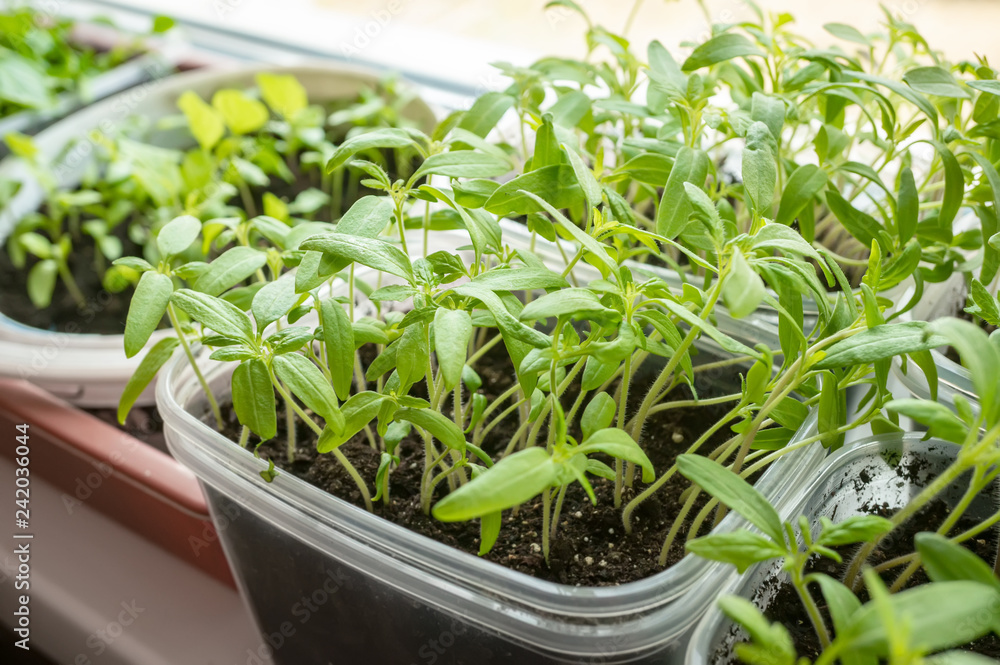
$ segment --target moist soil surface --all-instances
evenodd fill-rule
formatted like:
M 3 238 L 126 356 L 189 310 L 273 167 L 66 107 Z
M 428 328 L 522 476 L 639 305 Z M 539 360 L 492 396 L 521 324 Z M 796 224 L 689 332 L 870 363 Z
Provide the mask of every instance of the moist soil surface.
M 0 312 L 14 320 L 26 325 L 54 332 L 77 334 L 119 334 L 123 332 L 133 289 L 129 288 L 120 293 L 111 293 L 104 289 L 102 283 L 103 274 L 95 266 L 96 246 L 84 239 L 77 242 L 67 262 L 77 284 L 86 299 L 86 305 L 81 308 L 61 281 L 57 280 L 51 303 L 47 308 L 37 309 L 28 297 L 27 280 L 30 269 L 38 260 L 28 257 L 27 265 L 22 268 L 14 266 L 6 249 L 0 252 Z M 119 224 L 113 233 L 122 241 L 124 256 L 142 256 L 142 248 L 127 238 L 126 224 Z
M 589 475 L 598 500 L 594 507 L 578 482 L 571 485 L 567 493 L 547 566 L 540 549 L 542 522 L 541 498 L 503 513 L 503 525 L 496 545 L 484 558 L 541 579 L 565 584 L 587 586 L 612 586 L 648 577 L 662 570 L 657 561 L 669 528 L 683 505 L 689 482 L 678 474 L 634 511 L 632 534 L 624 534 L 620 509 L 614 507 L 614 482 Z M 463 523 L 443 523 L 426 516 L 420 506 L 419 488 L 424 465 L 424 448 L 421 440 L 411 435 L 402 441 L 397 451 L 402 461 L 391 473 L 391 503 L 377 502 L 373 511 L 379 516 L 463 551 L 479 554 L 479 520 Z M 332 455 L 316 453 L 316 436 L 297 419 L 296 434 L 298 441 L 293 461 L 287 460 L 284 409 L 278 408 L 278 436 L 256 448 L 261 458 L 273 460 L 275 466 L 356 505 L 364 506 L 358 488 Z M 664 410 L 648 421 L 644 436 L 644 447 L 658 474 L 670 467 L 677 455 L 684 452 L 701 434 L 725 415 L 732 404 L 726 404 Z M 482 391 L 492 403 L 513 382 L 514 372 L 505 350 L 500 344 L 484 356 L 475 368 L 483 380 Z M 362 432 L 340 448 L 372 488 L 380 457 Z M 727 367 L 699 372 L 696 387 L 701 398 L 731 393 L 740 388 L 735 368 Z M 518 423 L 516 417 L 496 428 L 482 443 L 483 449 L 497 459 L 511 438 Z M 652 383 L 653 372 L 638 375 L 630 399 L 630 416 L 641 402 L 642 388 Z M 683 539 L 691 524 L 688 518 L 668 556 L 668 567 L 683 558 Z M 240 428 L 231 407 L 225 408 L 226 434 L 236 441 Z M 732 435 L 724 426 L 701 449 L 710 452 Z M 678 386 L 667 400 L 691 400 L 688 386 Z M 633 488 L 625 490 L 624 499 L 629 500 L 645 488 L 637 472 Z M 701 493 L 688 517 L 693 517 L 708 501 Z M 563 399 L 569 404 L 577 397 L 579 387 L 571 385 Z M 706 533 L 713 524 L 714 514 L 708 518 L 699 533 Z M 447 483 L 440 483 L 434 501 L 445 495 Z M 613 460 L 606 457 L 601 460 L 613 467 Z M 370 361 L 370 350 L 361 357 Z M 259 440 L 252 435 L 251 447 Z
M 123 333 L 134 288 L 130 286 L 120 293 L 111 293 L 104 288 L 102 281 L 104 269 L 98 269 L 96 263 L 97 250 L 90 238 L 74 238 L 74 248 L 67 261 L 69 269 L 86 301 L 82 308 L 72 296 L 61 279 L 57 279 L 50 306 L 40 309 L 35 307 L 28 295 L 27 282 L 29 271 L 39 260 L 30 256 L 22 269 L 14 266 L 5 248 L 0 251 L 0 312 L 17 322 L 36 328 L 60 333 L 117 335 Z M 249 218 L 263 213 L 263 195 L 269 192 L 290 204 L 304 190 L 321 187 L 319 175 L 302 172 L 295 168 L 293 181 L 287 183 L 276 176 L 270 186 L 252 188 L 250 199 L 244 200 L 238 195 L 228 203 L 243 207 Z M 344 193 L 337 211 L 331 210 L 332 206 L 324 206 L 315 217 L 317 221 L 334 221 L 358 199 L 375 192 L 359 184 L 362 177 L 345 169 L 342 175 Z M 122 242 L 123 256 L 143 257 L 143 248 L 128 237 L 128 222 L 122 222 L 111 231 Z M 384 165 L 391 176 L 399 171 L 394 152 L 388 151 L 384 155 Z M 410 173 L 416 166 L 416 162 L 406 165 Z M 165 316 L 159 328 L 169 326 Z M 103 261 L 105 268 L 111 262 Z
M 779 586 L 778 591 L 764 613 L 769 621 L 780 623 L 789 631 L 799 657 L 817 658 L 822 650 L 817 636 L 794 587 L 784 579 L 780 582 L 772 579 L 764 583 Z M 917 533 L 936 530 L 952 512 L 944 501 L 938 500 L 932 502 L 888 536 L 869 558 L 870 565 L 874 566 L 915 551 L 914 537 Z M 843 559 L 841 565 L 829 558 L 814 556 L 807 567 L 808 573 L 821 573 L 842 581 L 849 563 L 859 546 L 843 546 L 835 549 Z M 996 527 L 964 542 L 964 546 L 992 566 L 997 553 L 998 534 Z M 960 648 L 1000 660 L 1000 638 L 992 633 Z M 832 626 L 826 602 L 814 584 L 810 586 L 810 591 L 825 620 L 827 627 Z M 895 511 L 885 504 L 875 505 L 870 504 L 861 507 L 862 512 L 889 518 Z M 909 589 L 930 582 L 922 566 L 911 576 L 901 589 Z M 965 514 L 950 533 L 958 534 L 979 524 L 979 520 Z M 726 647 L 719 647 L 712 662 L 725 663 L 738 662 Z M 879 574 L 887 586 L 891 586 L 904 567 L 899 567 Z M 869 600 L 868 591 L 863 589 L 857 595 L 863 604 Z M 909 471 L 901 469 L 904 478 Z

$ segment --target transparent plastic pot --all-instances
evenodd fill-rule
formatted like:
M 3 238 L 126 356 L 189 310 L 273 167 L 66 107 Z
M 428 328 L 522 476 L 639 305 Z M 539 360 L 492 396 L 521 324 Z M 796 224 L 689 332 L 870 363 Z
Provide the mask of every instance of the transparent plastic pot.
M 696 619 L 707 609 L 730 574 L 720 566 L 690 556 L 652 577 L 614 587 L 576 587 L 539 580 L 452 548 L 370 514 L 284 472 L 269 484 L 259 477 L 265 464 L 202 421 L 207 412 L 206 399 L 184 357 L 177 357 L 161 374 L 156 396 L 171 453 L 203 482 L 222 542 L 244 596 L 265 640 L 272 646 L 278 663 L 346 662 L 423 663 L 433 652 L 438 663 L 677 663 Z M 799 446 L 764 471 L 756 486 L 785 511 L 826 454 L 818 443 Z M 233 366 L 204 361 L 203 369 L 216 395 L 225 401 Z M 720 314 L 720 329 L 746 341 L 759 340 L 754 329 Z M 437 233 L 430 250 L 454 250 L 469 243 L 467 234 Z M 809 417 L 790 446 L 816 433 L 815 416 Z M 305 618 L 301 603 L 313 593 L 314 604 L 321 619 Z M 721 531 L 732 530 L 742 523 L 732 512 L 716 527 Z M 359 270 L 356 279 L 373 277 Z
M 375 85 L 380 79 L 378 74 L 356 66 L 323 64 L 292 66 L 255 65 L 223 70 L 198 70 L 172 76 L 148 84 L 143 98 L 137 102 L 131 97 L 115 96 L 87 108 L 41 132 L 34 140 L 40 152 L 54 158 L 74 144 L 94 130 L 106 131 L 138 117 L 153 128 L 157 120 L 177 114 L 176 100 L 184 91 L 191 90 L 208 99 L 219 88 L 231 87 L 244 88 L 254 85 L 254 77 L 262 71 L 294 75 L 306 89 L 311 102 L 324 102 L 356 96 L 362 89 Z M 129 359 L 124 356 L 122 335 L 59 333 L 27 326 L 0 313 L 0 376 L 27 379 L 73 404 L 85 407 L 115 407 L 125 385 L 141 361 L 143 353 Z M 23 163 L 11 156 L 0 162 L 0 179 L 22 183 L 20 190 L 0 212 L 0 244 L 11 233 L 20 219 L 38 209 L 45 200 L 45 192 Z M 92 165 L 91 150 L 70 149 L 55 170 L 60 176 L 60 187 L 71 187 L 79 183 L 86 169 Z M 189 148 L 192 138 L 181 130 L 157 130 L 150 133 L 147 139 L 153 145 L 175 148 Z M 403 112 L 421 127 L 429 130 L 435 123 L 434 113 L 423 101 L 414 98 Z M 143 405 L 153 404 L 153 391 L 151 386 L 136 403 Z M 100 311 L 102 293 L 98 295 L 91 308 Z M 154 334 L 152 342 L 169 333 L 163 331 Z
M 897 510 L 905 505 L 954 461 L 960 448 L 955 444 L 938 439 L 922 439 L 922 433 L 909 433 L 871 437 L 829 458 L 806 489 L 790 514 L 807 516 L 816 533 L 820 516 L 839 522 L 853 515 L 868 514 L 865 507 L 884 504 L 889 510 Z M 700 665 L 720 662 L 736 642 L 746 640 L 748 636 L 716 608 L 712 608 L 699 623 L 690 641 L 685 658 L 686 665 Z M 722 595 L 738 595 L 750 600 L 765 610 L 772 603 L 780 585 L 771 582 L 788 577 L 775 563 L 763 563 L 751 568 L 742 576 L 733 578 Z M 986 519 L 1000 508 L 995 497 L 988 490 L 975 499 L 967 513 L 979 519 Z M 958 503 L 968 485 L 970 473 L 966 473 L 948 487 L 940 496 L 950 506 Z

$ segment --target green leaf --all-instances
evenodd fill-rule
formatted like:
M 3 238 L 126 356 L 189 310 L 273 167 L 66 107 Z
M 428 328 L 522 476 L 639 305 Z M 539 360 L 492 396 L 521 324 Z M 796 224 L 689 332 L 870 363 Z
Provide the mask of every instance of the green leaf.
M 201 99 L 197 93 L 189 90 L 184 92 L 178 99 L 177 105 L 185 115 L 192 134 L 204 150 L 211 150 L 219 141 L 225 133 L 225 126 L 223 118 L 218 111 Z
M 823 546 L 834 547 L 857 543 L 873 541 L 877 537 L 889 532 L 894 527 L 890 520 L 875 515 L 856 515 L 847 518 L 836 524 L 832 523 L 828 518 L 822 517 L 821 522 L 822 526 L 821 531 L 815 542 Z
M 753 645 L 738 645 L 737 650 L 742 655 L 753 653 L 760 656 L 746 661 L 756 663 L 768 663 L 768 665 L 793 665 L 796 661 L 796 654 L 791 637 L 785 627 L 778 623 L 771 624 L 759 609 L 751 602 L 739 596 L 730 595 L 719 598 L 718 605 L 725 615 L 746 629 L 753 641 Z
M 463 114 L 459 127 L 484 139 L 496 125 L 504 114 L 514 105 L 515 101 L 512 96 L 499 92 L 486 92 L 478 97 L 470 109 Z
M 231 248 L 212 261 L 208 269 L 197 278 L 192 286 L 193 289 L 212 296 L 217 296 L 250 277 L 267 263 L 267 253 L 250 247 L 237 246 Z
M 167 257 L 179 254 L 189 247 L 198 237 L 201 232 L 202 225 L 199 219 L 190 215 L 183 215 L 174 219 L 162 227 L 157 235 L 156 242 L 160 255 Z
M 990 632 L 996 621 L 996 607 L 1000 597 L 995 587 L 967 581 L 955 581 L 923 585 L 888 596 L 888 602 L 897 625 L 905 620 L 910 634 L 914 636 L 922 649 L 931 652 L 962 645 Z M 855 614 L 846 630 L 838 635 L 838 640 L 843 639 L 856 649 L 871 650 L 880 655 L 887 654 L 887 637 L 881 609 L 870 601 Z
M 153 270 L 155 269 L 150 263 L 145 260 L 138 257 L 124 256 L 112 262 L 112 266 L 122 266 L 141 273 L 142 272 Z
M 467 443 L 464 434 L 458 425 L 438 411 L 432 409 L 401 407 L 395 413 L 394 420 L 409 422 L 423 429 L 451 450 L 455 450 L 464 453 Z
M 262 128 L 269 119 L 268 109 L 261 102 L 248 96 L 243 91 L 228 89 L 216 91 L 212 99 L 212 105 L 221 115 L 225 123 L 234 134 L 241 135 L 252 133 Z
M 575 451 L 579 454 L 591 454 L 595 452 L 602 452 L 616 458 L 621 459 L 639 466 L 643 469 L 642 479 L 646 484 L 655 481 L 655 471 L 651 462 L 642 449 L 631 436 L 621 429 L 613 428 L 606 428 L 595 432 L 582 443 Z
M 745 355 L 754 358 L 761 358 L 761 353 L 722 333 L 710 323 L 698 317 L 684 306 L 669 300 L 664 300 L 660 303 L 673 314 L 693 328 L 699 329 L 706 335 L 716 342 L 725 350 L 735 354 Z
M 285 384 L 294 396 L 300 399 L 305 405 L 324 419 L 328 427 L 341 432 L 345 429 L 345 420 L 337 405 L 337 398 L 332 387 L 322 372 L 311 360 L 297 353 L 289 353 L 273 357 L 272 364 L 277 378 Z
M 160 368 L 171 358 L 174 351 L 180 342 L 176 337 L 167 337 L 154 344 L 143 358 L 124 388 L 119 403 L 117 414 L 118 422 L 123 425 L 128 414 L 135 403 L 156 375 Z
M 276 403 L 274 389 L 272 385 L 269 372 L 264 362 L 258 359 L 252 359 L 237 365 L 232 377 L 232 393 L 233 407 L 239 421 L 264 440 L 272 439 L 276 434 Z
M 354 395 L 341 406 L 340 411 L 344 418 L 345 424 L 342 432 L 338 433 L 330 428 L 325 428 L 317 444 L 317 452 L 322 453 L 330 452 L 355 436 L 377 416 L 384 400 L 383 396 L 374 392 L 366 391 Z
M 923 532 L 915 535 L 914 542 L 928 576 L 934 583 L 967 580 L 1000 589 L 1000 582 L 989 565 L 969 550 L 957 543 L 937 533 Z
M 528 303 L 521 312 L 520 317 L 521 321 L 529 321 L 557 317 L 571 317 L 575 319 L 603 319 L 612 321 L 620 317 L 619 313 L 604 306 L 597 295 L 593 291 L 583 288 L 564 288 L 544 295 Z
M 36 309 L 44 309 L 50 305 L 58 274 L 58 263 L 52 259 L 45 259 L 38 262 L 30 269 L 27 279 L 27 290 L 30 300 Z
M 616 411 L 616 404 L 613 398 L 606 393 L 596 393 L 583 412 L 580 422 L 583 439 L 587 440 L 596 431 L 611 427 Z
M 842 446 L 846 436 L 845 432 L 837 432 L 838 429 L 846 425 L 847 414 L 846 399 L 846 391 L 840 390 L 836 376 L 831 371 L 823 371 L 822 376 L 822 384 L 817 413 L 817 427 L 822 445 L 829 450 L 837 450 Z
M 242 310 L 228 302 L 219 298 L 188 289 L 180 289 L 173 292 L 171 301 L 194 320 L 219 334 L 224 336 L 249 342 L 254 341 L 254 332 L 249 318 Z
M 463 370 L 468 354 L 468 347 L 473 331 L 472 319 L 468 312 L 461 310 L 452 310 L 444 308 L 438 308 L 435 313 L 434 322 L 434 342 L 436 355 L 446 389 L 451 390 L 456 387 L 461 380 Z
M 286 328 L 269 336 L 266 341 L 270 346 L 274 354 L 283 354 L 298 350 L 314 339 L 315 333 L 313 329 L 305 326 L 295 326 Z
M 355 354 L 355 339 L 353 327 L 349 317 L 341 304 L 331 297 L 322 301 L 320 310 L 326 354 L 333 385 L 337 396 L 342 400 L 347 400 L 350 394 L 353 377 Z
M 826 194 L 827 202 L 830 209 L 848 232 L 866 247 L 870 247 L 873 241 L 878 241 L 884 253 L 889 253 L 893 248 L 884 246 L 881 232 L 883 228 L 875 218 L 859 210 L 852 205 L 837 192 L 828 189 Z
M 995 297 L 991 295 L 987 289 L 978 280 L 973 279 L 971 283 L 971 291 L 970 295 L 975 306 L 966 310 L 978 316 L 988 323 L 994 326 L 1000 326 L 1000 307 Z
M 32 109 L 43 109 L 51 105 L 52 99 L 50 91 L 50 80 L 42 69 L 31 60 L 5 49 L 4 53 L 0 55 L 0 100 L 9 102 Z
M 309 251 L 319 251 L 337 257 L 343 257 L 371 268 L 403 278 L 410 282 L 415 281 L 412 265 L 407 255 L 398 248 L 381 240 L 336 232 L 311 237 L 300 244 L 301 249 Z
M 438 175 L 453 178 L 490 178 L 502 176 L 512 169 L 510 162 L 495 155 L 471 150 L 463 150 L 432 155 L 426 159 L 411 177 L 412 181 L 429 174 Z
M 147 271 L 142 274 L 130 304 L 124 334 L 124 344 L 126 356 L 130 358 L 139 353 L 157 328 L 165 313 L 175 286 L 171 278 L 159 272 Z
M 267 326 L 285 316 L 298 302 L 299 297 L 295 290 L 294 274 L 289 272 L 272 282 L 266 284 L 256 292 L 252 299 L 251 308 L 258 330 L 264 330 Z
M 696 47 L 689 58 L 682 64 L 682 71 L 688 72 L 739 57 L 759 56 L 764 57 L 765 53 L 744 36 L 736 33 L 723 33 L 712 38 Z
M 743 318 L 755 311 L 765 296 L 766 292 L 763 282 L 760 277 L 751 267 L 743 255 L 739 248 L 734 248 L 730 270 L 725 279 L 722 290 L 722 299 L 733 318 Z
M 851 618 L 862 606 L 860 601 L 854 593 L 842 583 L 824 574 L 812 574 L 807 579 L 818 584 L 825 600 L 836 632 L 840 632 L 846 630 Z M 851 658 L 847 655 L 843 659 L 844 665 L 875 665 L 877 661 L 873 658 Z
M 285 118 L 291 119 L 308 106 L 307 91 L 294 75 L 286 74 L 277 74 L 269 72 L 260 72 L 255 77 L 262 98 L 269 108 Z
M 558 208 L 566 208 L 579 203 L 583 195 L 573 168 L 567 164 L 554 164 L 526 172 L 506 182 L 494 191 L 485 204 L 485 210 L 499 216 L 522 215 L 545 210 L 528 193 L 540 196 Z
M 774 139 L 767 125 L 762 122 L 755 122 L 748 128 L 745 148 L 742 155 L 742 176 L 745 190 L 750 200 L 751 207 L 756 215 L 770 217 L 777 177 L 777 170 L 774 153 L 772 146 Z
M 983 330 L 971 322 L 953 318 L 942 318 L 930 324 L 931 330 L 956 349 L 972 377 L 973 384 L 978 396 L 989 427 L 995 424 L 1000 410 L 1000 384 L 996 381 L 1000 373 L 1000 353 Z
M 871 41 L 867 38 L 859 31 L 854 27 L 846 24 L 831 22 L 823 25 L 824 30 L 836 37 L 848 41 L 864 46 L 870 46 Z
M 397 348 L 396 366 L 401 384 L 407 387 L 420 380 L 427 374 L 429 353 L 426 324 L 421 323 L 409 326 L 403 330 L 402 334 L 395 344 Z
M 405 130 L 394 128 L 380 128 L 352 136 L 342 143 L 335 151 L 326 165 L 326 172 L 331 173 L 342 166 L 352 157 L 359 152 L 371 149 L 380 149 L 416 147 L 417 143 L 411 134 Z
M 969 432 L 969 426 L 961 420 L 946 406 L 940 403 L 917 399 L 890 400 L 885 406 L 889 410 L 907 416 L 928 427 L 928 433 L 932 436 L 947 440 L 957 444 L 963 444 Z
M 710 163 L 708 155 L 703 151 L 685 146 L 679 149 L 662 194 L 656 217 L 656 230 L 658 234 L 669 239 L 676 238 L 684 228 L 690 217 L 692 209 L 683 183 L 690 183 L 700 188 L 704 186 Z
M 561 145 L 562 149 L 567 156 L 570 164 L 587 203 L 590 208 L 594 208 L 600 205 L 603 199 L 601 187 L 594 175 L 593 171 L 587 166 L 576 152 L 565 145 Z
M 544 448 L 532 447 L 506 456 L 484 473 L 449 494 L 434 506 L 432 513 L 435 518 L 444 522 L 465 521 L 507 509 L 528 501 L 557 482 L 559 468 Z
M 866 364 L 900 355 L 919 351 L 930 350 L 949 343 L 944 337 L 938 334 L 931 334 L 931 330 L 926 322 L 915 321 L 902 323 L 882 325 L 865 330 L 849 338 L 836 343 L 827 348 L 824 356 L 813 366 L 818 369 L 828 369 Z
M 782 524 L 778 514 L 765 497 L 739 476 L 718 463 L 698 455 L 684 454 L 677 457 L 677 462 L 680 473 L 734 511 L 741 515 L 776 543 L 785 544 Z
M 925 94 L 948 98 L 963 99 L 968 98 L 969 94 L 965 91 L 948 70 L 937 66 L 926 66 L 912 69 L 906 72 L 903 77 L 904 82 L 917 91 Z
M 692 540 L 686 544 L 686 550 L 702 558 L 734 565 L 741 574 L 754 564 L 759 562 L 781 557 L 785 554 L 784 550 L 768 537 L 747 531 L 740 530 L 730 533 L 714 534 Z
M 775 221 L 781 225 L 790 226 L 798 215 L 827 184 L 827 177 L 825 172 L 817 166 L 812 164 L 802 164 L 793 172 L 783 190 L 779 205 L 779 209 Z
M 898 195 L 897 218 L 897 229 L 901 243 L 907 243 L 915 235 L 919 217 L 919 196 L 912 170 L 908 167 L 904 167 L 900 173 L 900 181 Z

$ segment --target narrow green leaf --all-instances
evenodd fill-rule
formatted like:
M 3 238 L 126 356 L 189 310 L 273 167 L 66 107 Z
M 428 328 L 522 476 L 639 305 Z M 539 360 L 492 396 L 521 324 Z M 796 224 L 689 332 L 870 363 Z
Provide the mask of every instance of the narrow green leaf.
M 698 455 L 684 454 L 677 457 L 677 462 L 680 473 L 724 504 L 742 516 L 772 539 L 776 543 L 784 544 L 784 533 L 780 517 L 765 497 L 744 480 L 718 463 Z
M 353 326 L 347 313 L 341 304 L 331 297 L 322 301 L 320 309 L 322 327 L 327 359 L 334 389 L 340 400 L 348 400 L 352 384 L 355 355 L 355 338 Z
M 160 368 L 171 358 L 174 351 L 180 342 L 176 337 L 167 337 L 162 339 L 150 348 L 128 381 L 122 393 L 119 403 L 117 414 L 118 422 L 124 424 L 126 418 L 132 407 L 156 375 Z
M 450 449 L 464 453 L 467 443 L 464 434 L 458 425 L 438 411 L 426 408 L 416 408 L 400 407 L 395 414 L 395 420 L 409 422 L 426 431 L 443 444 Z
M 765 54 L 745 36 L 734 33 L 723 33 L 712 38 L 696 47 L 689 58 L 682 64 L 682 71 L 688 72 L 739 57 L 759 56 L 763 57 Z
M 254 332 L 250 320 L 244 312 L 234 305 L 222 299 L 188 289 L 179 289 L 172 294 L 171 301 L 194 320 L 221 335 L 249 342 L 254 341 Z
M 241 246 L 231 248 L 218 257 L 210 264 L 209 268 L 198 277 L 192 286 L 193 289 L 212 296 L 217 296 L 245 280 L 266 264 L 267 256 L 265 252 L 253 248 Z
M 321 371 L 311 360 L 297 353 L 289 353 L 273 357 L 272 364 L 277 378 L 285 384 L 294 396 L 300 399 L 305 405 L 324 419 L 329 427 L 336 431 L 344 431 L 345 420 L 338 407 L 334 390 Z
M 233 406 L 240 423 L 265 440 L 273 438 L 276 434 L 276 403 L 274 390 L 267 367 L 260 359 L 252 359 L 241 363 L 234 371 L 232 379 L 232 392 Z
M 438 308 L 435 313 L 434 322 L 434 341 L 436 355 L 446 389 L 451 390 L 460 382 L 468 353 L 468 347 L 473 331 L 472 319 L 468 312 L 461 310 L 452 310 L 444 308 Z
M 558 467 L 544 448 L 532 447 L 506 456 L 484 473 L 452 492 L 434 506 L 432 513 L 435 518 L 444 522 L 465 521 L 507 509 L 530 500 L 555 483 L 558 476 Z
M 642 478 L 644 483 L 652 483 L 655 479 L 655 471 L 651 462 L 642 449 L 629 434 L 622 430 L 615 428 L 606 428 L 595 432 L 585 440 L 575 451 L 579 454 L 591 454 L 595 452 L 602 452 L 616 458 L 635 464 L 643 469 Z
M 319 251 L 337 257 L 343 257 L 371 268 L 392 274 L 411 282 L 415 281 L 411 261 L 399 248 L 381 240 L 335 232 L 311 237 L 301 243 L 300 248 L 309 251 Z
M 130 358 L 139 353 L 157 328 L 165 313 L 174 290 L 174 284 L 170 277 L 155 271 L 147 271 L 142 274 L 130 304 L 124 334 L 124 344 L 126 356 Z

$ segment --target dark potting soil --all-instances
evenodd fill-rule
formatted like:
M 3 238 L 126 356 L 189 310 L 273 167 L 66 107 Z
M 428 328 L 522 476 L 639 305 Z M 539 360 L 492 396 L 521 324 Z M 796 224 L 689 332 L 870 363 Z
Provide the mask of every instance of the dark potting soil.
M 134 406 L 128 415 L 124 425 L 119 424 L 117 418 L 117 410 L 112 408 L 93 408 L 84 410 L 101 420 L 119 429 L 133 437 L 165 453 L 169 454 L 166 444 L 163 426 L 163 420 L 155 406 Z
M 68 265 L 78 286 L 86 299 L 86 306 L 81 308 L 68 291 L 61 280 L 57 280 L 51 304 L 44 309 L 37 309 L 28 297 L 27 280 L 30 269 L 38 260 L 30 256 L 24 268 L 14 267 L 6 248 L 0 252 L 0 312 L 20 323 L 44 330 L 74 334 L 119 334 L 123 332 L 133 289 L 129 288 L 120 293 L 111 293 L 104 289 L 102 283 L 103 274 L 95 267 L 96 246 L 91 242 L 76 242 L 74 250 L 68 258 Z M 119 224 L 113 233 L 121 240 L 125 256 L 142 256 L 142 249 L 128 238 L 125 224 Z
M 577 482 L 568 489 L 547 566 L 540 549 L 542 521 L 541 498 L 503 513 L 503 527 L 496 545 L 484 558 L 536 577 L 565 584 L 588 586 L 610 586 L 645 578 L 663 570 L 657 563 L 666 534 L 687 497 L 688 481 L 678 474 L 634 512 L 632 534 L 624 534 L 620 509 L 613 507 L 614 482 L 590 476 L 598 500 L 595 507 Z M 377 502 L 373 511 L 381 517 L 456 548 L 475 554 L 479 551 L 479 520 L 463 523 L 441 523 L 422 513 L 419 490 L 424 464 L 423 443 L 416 435 L 404 439 L 397 450 L 402 461 L 390 476 L 391 503 Z M 316 454 L 316 436 L 298 420 L 296 428 L 297 444 L 294 460 L 287 460 L 283 408 L 279 408 L 278 436 L 257 448 L 261 458 L 274 460 L 275 466 L 358 506 L 364 505 L 357 487 L 333 456 Z M 649 419 L 644 435 L 645 449 L 658 473 L 667 469 L 702 433 L 726 414 L 729 404 L 666 410 Z M 514 372 L 505 350 L 499 346 L 483 357 L 476 368 L 484 380 L 484 393 L 492 400 L 514 381 Z M 371 487 L 381 458 L 362 432 L 340 448 Z M 739 380 L 733 367 L 701 372 L 697 384 L 701 398 L 726 393 L 717 386 Z M 692 519 L 709 499 L 702 493 L 697 501 L 668 556 L 668 567 L 684 557 L 683 542 Z M 515 417 L 506 431 L 492 433 L 483 444 L 483 450 L 500 452 L 512 437 L 518 423 Z M 240 428 L 232 408 L 225 408 L 226 435 L 237 440 Z M 732 435 L 725 426 L 703 446 L 709 452 Z M 675 388 L 669 399 L 683 400 L 692 398 L 687 386 Z M 633 413 L 649 381 L 636 380 Z M 646 487 L 637 476 L 633 487 L 625 491 L 626 502 Z M 714 516 L 708 516 L 699 533 L 706 533 L 714 523 Z M 564 397 L 571 403 L 578 393 L 572 386 Z M 443 482 L 435 495 L 435 502 L 444 496 Z M 613 460 L 604 457 L 603 461 L 613 466 Z M 258 440 L 251 436 L 250 446 Z
M 763 584 L 779 588 L 764 613 L 769 621 L 780 623 L 789 631 L 799 657 L 817 658 L 823 649 L 794 587 L 785 579 L 769 579 Z M 920 532 L 935 531 L 952 512 L 944 500 L 937 500 L 932 502 L 884 539 L 869 557 L 869 564 L 875 566 L 915 551 L 914 537 Z M 809 562 L 807 572 L 824 574 L 842 580 L 851 561 L 860 546 L 843 546 L 835 549 L 844 561 L 839 564 L 831 558 L 815 556 Z M 997 553 L 998 533 L 995 527 L 966 542 L 962 545 L 992 566 Z M 1000 637 L 990 634 L 960 648 L 994 658 L 1000 658 Z M 814 585 L 810 585 L 810 592 L 822 614 L 828 628 L 832 626 L 827 605 L 822 595 Z M 885 504 L 869 504 L 861 507 L 860 512 L 890 518 L 895 511 Z M 958 534 L 976 526 L 980 521 L 966 513 L 951 531 L 950 535 Z M 903 589 L 910 589 L 928 583 L 929 579 L 924 569 L 920 568 L 904 584 Z M 716 650 L 713 663 L 733 663 L 737 662 L 728 645 L 722 645 Z M 890 587 L 905 566 L 881 572 L 880 577 Z M 862 603 L 869 601 L 867 590 L 863 589 L 857 594 Z M 916 469 L 901 469 L 900 476 L 915 475 Z M 911 466 L 917 466 L 921 462 L 915 459 Z M 862 472 L 861 480 L 866 481 Z
M 29 256 L 24 268 L 14 266 L 7 251 L 0 249 L 0 312 L 22 324 L 48 331 L 75 334 L 103 334 L 114 335 L 123 333 L 134 288 L 130 287 L 119 293 L 111 293 L 102 287 L 103 270 L 99 271 L 95 264 L 97 248 L 91 241 L 74 238 L 74 249 L 68 259 L 68 266 L 87 303 L 81 308 L 61 280 L 57 279 L 50 306 L 37 310 L 28 295 L 27 282 L 30 269 L 39 260 Z M 251 188 L 251 201 L 245 201 L 238 195 L 228 203 L 242 206 L 250 217 L 263 213 L 263 195 L 268 191 L 289 204 L 304 190 L 322 185 L 319 175 L 303 173 L 294 168 L 295 177 L 290 183 L 277 179 L 268 187 Z M 344 180 L 344 196 L 337 211 L 328 208 L 316 216 L 319 221 L 336 221 L 357 199 L 375 192 L 359 184 L 361 177 L 345 169 L 341 176 Z M 112 231 L 122 242 L 123 256 L 143 256 L 143 249 L 128 237 L 128 223 L 121 223 Z M 384 151 L 383 164 L 390 176 L 401 172 L 393 151 Z M 411 172 L 419 165 L 415 162 L 408 165 L 406 172 Z M 167 328 L 168 322 L 165 316 L 159 327 Z

